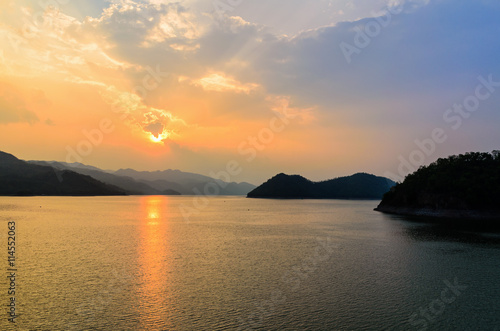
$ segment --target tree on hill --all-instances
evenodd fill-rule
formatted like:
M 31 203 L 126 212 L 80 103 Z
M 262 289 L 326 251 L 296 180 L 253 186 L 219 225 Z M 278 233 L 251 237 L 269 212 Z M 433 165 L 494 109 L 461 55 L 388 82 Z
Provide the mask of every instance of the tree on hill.
M 407 176 L 403 182 L 396 185 L 392 190 L 385 194 L 380 206 L 391 206 L 413 208 L 451 209 L 483 209 L 496 210 L 500 209 L 500 151 L 494 151 L 490 153 L 471 152 L 439 159 L 430 165 L 421 167 L 415 172 Z

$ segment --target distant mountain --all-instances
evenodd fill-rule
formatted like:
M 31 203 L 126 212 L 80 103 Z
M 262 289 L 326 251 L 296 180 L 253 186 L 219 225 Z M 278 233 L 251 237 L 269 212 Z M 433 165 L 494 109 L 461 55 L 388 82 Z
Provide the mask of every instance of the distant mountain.
M 147 185 L 155 189 L 160 191 L 169 189 L 174 190 L 181 193 L 182 194 L 193 194 L 189 192 L 180 184 L 175 182 L 174 182 L 163 180 L 148 181 L 146 180 L 137 180 L 130 177 L 126 177 L 137 181 L 145 185 Z
M 158 190 L 173 189 L 185 195 L 194 195 L 198 192 L 205 193 L 205 190 L 208 184 L 212 183 L 216 184 L 219 189 L 219 195 L 245 195 L 256 187 L 254 185 L 244 182 L 238 183 L 234 182 L 228 183 L 203 175 L 175 170 L 169 170 L 149 172 L 145 171 L 138 171 L 131 169 L 121 169 L 113 173 L 116 175 L 127 176 L 133 178 Z
M 376 210 L 389 213 L 406 215 L 439 217 L 444 218 L 453 218 L 500 219 L 500 150 L 492 153 L 480 153 L 474 152 L 446 158 L 441 158 L 428 166 L 424 167 L 407 176 L 403 182 L 398 184 L 389 192 L 383 198 Z
M 89 176 L 102 182 L 108 184 L 118 187 L 128 194 L 133 195 L 185 195 L 206 194 L 206 188 L 208 183 L 215 183 L 219 189 L 219 195 L 245 195 L 256 187 L 248 183 L 228 183 L 205 176 L 199 174 L 184 172 L 177 170 L 169 170 L 149 172 L 143 171 L 142 172 L 131 169 L 123 169 L 113 172 L 102 170 L 93 166 L 89 166 L 79 163 L 72 163 L 49 161 L 28 161 L 28 163 L 45 166 L 50 166 L 60 170 L 70 170 L 77 173 Z
M 297 199 L 381 199 L 384 194 L 396 183 L 389 179 L 364 173 L 358 173 L 351 176 L 338 178 L 320 182 L 313 182 L 299 175 L 288 175 L 281 173 L 270 179 L 266 182 L 249 193 L 246 197 L 253 198 L 274 198 Z
M 103 182 L 117 187 L 121 189 L 129 195 L 178 195 L 182 194 L 169 188 L 161 189 L 156 189 L 144 183 L 137 181 L 132 178 L 124 176 L 119 176 L 109 173 L 98 168 L 77 163 L 54 162 L 54 161 L 49 162 L 45 161 L 28 161 L 29 163 L 41 165 L 50 166 L 60 170 L 70 170 L 80 174 L 86 175 Z
M 91 177 L 67 170 L 61 170 L 48 166 L 33 164 L 20 160 L 8 153 L 0 152 L 0 195 L 19 196 L 43 195 L 56 196 L 90 196 L 113 195 L 124 195 L 127 193 L 117 187 L 99 181 Z
M 150 172 L 146 171 L 137 171 L 133 169 L 121 169 L 114 172 L 115 175 L 126 176 L 140 180 L 151 181 L 160 180 L 164 180 L 179 183 L 183 183 L 195 181 L 204 182 L 214 180 L 210 177 L 194 173 L 187 172 L 183 172 L 179 170 L 172 170 L 154 171 Z

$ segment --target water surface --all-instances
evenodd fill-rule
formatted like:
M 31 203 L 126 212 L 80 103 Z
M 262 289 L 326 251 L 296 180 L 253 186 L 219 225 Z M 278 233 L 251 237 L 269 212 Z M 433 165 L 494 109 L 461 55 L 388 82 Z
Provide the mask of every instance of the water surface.
M 8 282 L 1 282 L 0 297 L 3 309 L 0 330 L 148 330 L 405 330 L 500 330 L 500 236 L 493 234 L 451 231 L 429 224 L 420 224 L 372 211 L 379 201 L 305 200 L 261 200 L 236 197 L 214 197 L 194 205 L 193 197 L 151 197 L 100 197 L 84 198 L 62 197 L 0 198 L 0 237 L 5 248 L 7 243 L 7 222 L 16 221 L 16 309 L 18 316 L 15 329 L 7 320 Z M 7 271 L 7 255 L 0 266 Z

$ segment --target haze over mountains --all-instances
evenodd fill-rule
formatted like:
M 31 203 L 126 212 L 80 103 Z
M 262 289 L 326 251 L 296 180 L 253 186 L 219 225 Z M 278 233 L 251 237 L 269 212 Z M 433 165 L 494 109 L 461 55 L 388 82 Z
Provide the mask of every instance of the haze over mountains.
M 67 195 L 76 196 L 115 195 L 126 195 L 125 191 L 115 186 L 101 182 L 89 176 L 82 175 L 72 171 L 65 170 L 61 170 L 45 165 L 32 164 L 18 159 L 11 154 L 0 152 L 0 195 L 14 195 L 21 196 L 40 195 L 63 196 Z
M 240 183 L 232 182 L 229 183 L 203 175 L 175 170 L 169 170 L 149 172 L 145 171 L 138 171 L 131 169 L 121 169 L 113 173 L 116 175 L 129 177 L 146 184 L 158 190 L 163 190 L 167 188 L 175 190 L 184 195 L 191 195 L 197 192 L 204 192 L 205 186 L 209 183 L 216 183 L 220 189 L 220 195 L 245 195 L 257 186 L 244 182 Z
M 380 199 L 396 183 L 387 178 L 361 173 L 320 182 L 313 182 L 299 175 L 291 175 L 279 174 L 258 187 L 248 183 L 229 183 L 203 175 L 175 170 L 168 170 L 148 172 L 129 169 L 122 169 L 115 171 L 104 170 L 79 163 L 71 163 L 51 161 L 24 161 L 18 159 L 11 154 L 0 152 L 0 195 L 146 195 L 214 195 L 207 191 L 207 186 L 214 185 L 218 186 L 217 195 L 246 195 L 251 198 L 305 198 L 328 199 Z
M 51 161 L 23 161 L 18 159 L 11 154 L 0 152 L 0 183 L 2 187 L 0 194 L 5 195 L 119 195 L 127 194 L 132 195 L 183 195 L 206 194 L 204 189 L 208 183 L 215 183 L 219 188 L 219 195 L 245 195 L 256 187 L 248 183 L 228 183 L 206 176 L 174 170 L 170 170 L 150 172 L 139 172 L 132 169 L 123 169 L 116 171 L 106 171 L 92 166 L 88 166 L 80 163 L 70 163 Z M 73 178 L 73 188 L 65 181 L 67 176 Z M 62 181 L 55 174 L 63 174 Z

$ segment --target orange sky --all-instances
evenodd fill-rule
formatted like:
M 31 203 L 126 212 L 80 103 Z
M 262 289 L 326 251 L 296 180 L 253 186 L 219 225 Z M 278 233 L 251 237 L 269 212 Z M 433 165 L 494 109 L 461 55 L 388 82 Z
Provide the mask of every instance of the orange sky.
M 380 175 L 397 167 L 398 153 L 410 153 L 414 139 L 427 136 L 440 121 L 448 101 L 429 96 L 427 104 L 434 105 L 437 114 L 420 115 L 407 107 L 423 95 L 418 89 L 411 94 L 392 98 L 371 88 L 358 91 L 352 88 L 341 91 L 355 76 L 341 72 L 354 69 L 327 49 L 315 51 L 313 45 L 300 48 L 311 40 L 320 44 L 323 28 L 312 24 L 317 13 L 308 13 L 307 20 L 297 21 L 295 32 L 290 21 L 281 18 L 275 26 L 264 26 L 269 22 L 251 22 L 255 12 L 243 6 L 219 15 L 196 7 L 196 1 L 185 1 L 180 4 L 167 1 L 136 2 L 132 1 L 97 2 L 85 5 L 56 1 L 57 7 L 41 7 L 37 1 L 7 1 L 0 3 L 0 132 L 1 150 L 29 160 L 77 161 L 107 169 L 132 168 L 139 170 L 178 169 L 206 174 L 224 169 L 228 161 L 237 160 L 244 170 L 234 181 L 249 181 L 257 184 L 278 172 L 299 173 L 316 180 L 366 171 Z M 331 30 L 350 7 L 345 3 L 330 16 Z M 440 155 L 461 150 L 454 145 L 429 158 L 428 163 Z M 382 9 L 385 1 L 379 1 L 376 8 L 358 8 L 357 15 L 367 15 L 368 9 Z M 468 85 L 464 83 L 453 90 L 461 97 Z M 368 76 L 378 75 L 367 68 L 357 68 Z M 313 66 L 324 61 L 325 73 Z M 382 163 L 373 158 L 374 150 L 378 157 L 390 160 Z M 456 140 L 461 143 L 468 134 L 464 132 Z M 328 99 L 337 93 L 341 96 L 334 101 Z

